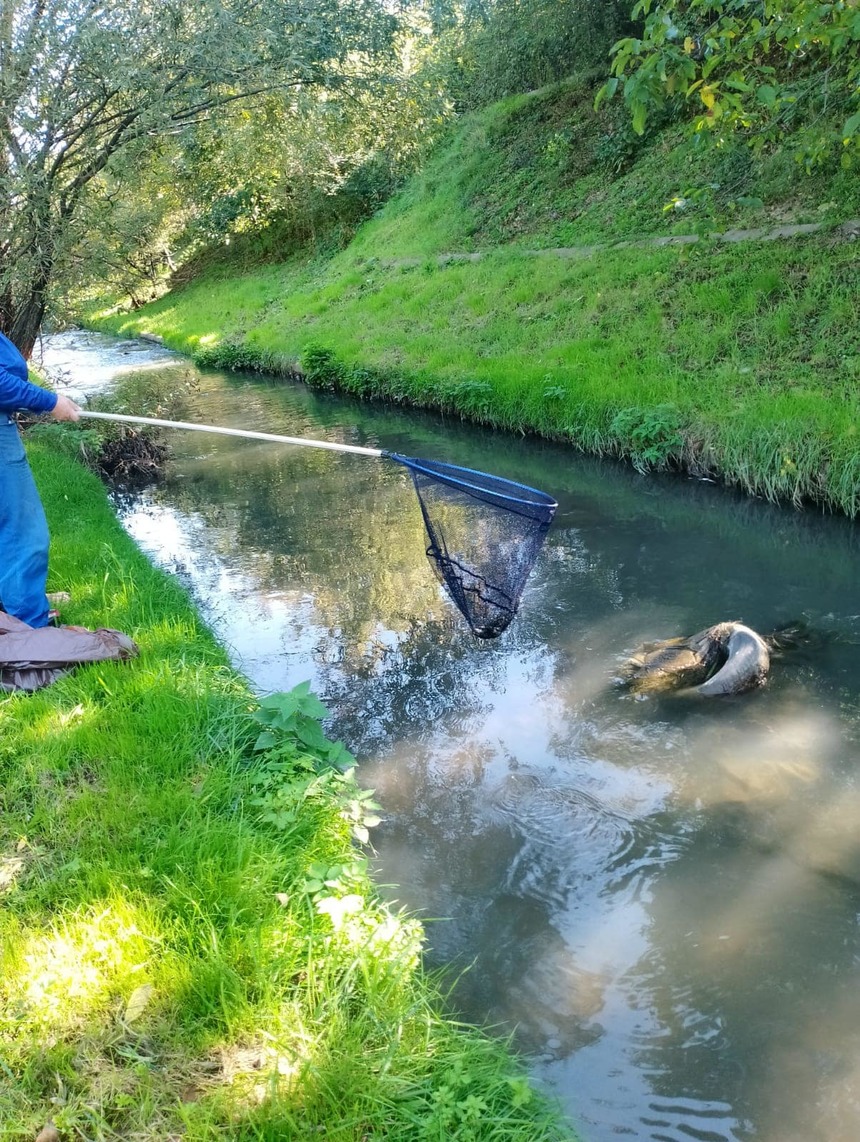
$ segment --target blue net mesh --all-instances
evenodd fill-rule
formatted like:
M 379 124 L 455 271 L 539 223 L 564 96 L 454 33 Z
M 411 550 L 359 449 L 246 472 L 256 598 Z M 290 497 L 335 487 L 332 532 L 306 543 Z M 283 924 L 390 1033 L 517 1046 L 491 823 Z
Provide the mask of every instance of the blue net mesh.
M 429 541 L 427 555 L 434 570 L 476 636 L 490 640 L 503 632 L 515 617 L 520 598 L 558 505 L 550 496 L 536 489 L 488 474 L 443 463 L 386 454 L 409 469 L 418 496 Z

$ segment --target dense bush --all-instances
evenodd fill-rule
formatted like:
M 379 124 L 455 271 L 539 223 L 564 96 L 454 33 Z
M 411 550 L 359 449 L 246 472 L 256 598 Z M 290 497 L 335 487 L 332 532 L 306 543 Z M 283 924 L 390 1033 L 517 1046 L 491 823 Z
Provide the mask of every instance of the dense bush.
M 214 368 L 231 371 L 268 373 L 278 375 L 290 375 L 292 371 L 288 363 L 267 352 L 241 341 L 225 340 L 215 345 L 198 347 L 192 356 L 199 369 Z
M 690 130 L 719 150 L 735 135 L 757 152 L 782 148 L 789 133 L 794 154 L 809 170 L 820 167 L 852 169 L 860 153 L 860 13 L 855 0 L 815 3 L 805 0 L 683 0 L 638 0 L 633 12 L 643 20 L 642 32 L 616 43 L 611 76 L 598 99 L 622 93 L 636 131 L 642 133 L 650 116 L 670 103 L 684 104 L 694 113 Z
M 610 431 L 616 439 L 620 453 L 630 458 L 639 471 L 668 468 L 677 461 L 684 443 L 678 409 L 672 404 L 662 404 L 651 408 L 629 407 L 620 410 L 614 417 L 610 425 Z
M 598 66 L 608 69 L 610 48 L 619 37 L 632 31 L 629 0 L 496 0 L 484 20 L 474 20 L 464 33 L 464 41 L 458 52 L 454 88 L 459 102 L 465 107 L 481 106 L 509 95 L 529 91 L 558 80 L 572 73 Z

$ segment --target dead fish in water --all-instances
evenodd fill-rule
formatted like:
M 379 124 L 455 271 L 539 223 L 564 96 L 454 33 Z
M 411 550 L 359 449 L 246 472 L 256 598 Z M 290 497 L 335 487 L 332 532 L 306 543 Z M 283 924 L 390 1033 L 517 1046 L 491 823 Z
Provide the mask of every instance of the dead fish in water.
M 762 684 L 770 668 L 770 653 L 766 639 L 739 621 L 718 623 L 687 638 L 677 638 L 644 644 L 623 664 L 622 675 L 627 686 L 638 693 L 658 693 L 681 690 L 707 697 L 744 693 Z
M 717 672 L 694 690 L 700 695 L 709 697 L 743 693 L 762 685 L 769 671 L 770 663 L 770 652 L 764 639 L 750 628 L 738 623 L 730 635 L 726 644 L 726 660 Z

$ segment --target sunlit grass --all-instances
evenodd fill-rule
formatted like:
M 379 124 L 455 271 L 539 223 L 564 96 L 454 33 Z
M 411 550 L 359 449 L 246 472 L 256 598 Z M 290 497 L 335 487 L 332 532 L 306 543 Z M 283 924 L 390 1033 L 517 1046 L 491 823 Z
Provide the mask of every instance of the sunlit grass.
M 860 375 L 860 298 L 855 247 L 828 235 L 773 242 L 714 244 L 703 235 L 731 227 L 802 221 L 832 222 L 860 215 L 860 182 L 852 171 L 821 171 L 808 177 L 781 152 L 755 159 L 740 145 L 717 153 L 693 146 L 675 127 L 641 143 L 625 136 L 621 124 L 593 111 L 591 77 L 504 101 L 464 119 L 407 186 L 359 231 L 349 248 L 327 260 L 299 259 L 246 271 L 228 263 L 134 314 L 90 315 L 93 325 L 126 334 L 150 330 L 184 352 L 208 351 L 208 363 L 288 373 L 311 347 L 330 351 L 354 393 L 436 408 L 499 427 L 557 437 L 589 451 L 627 456 L 640 466 L 659 461 L 710 473 L 770 499 L 816 502 L 854 515 L 858 508 L 856 424 Z M 616 241 L 700 231 L 704 240 L 692 247 L 617 246 Z M 599 243 L 587 257 L 530 256 L 525 251 Z M 658 423 L 668 407 L 684 445 L 675 448 Z M 438 254 L 482 251 L 482 260 L 440 263 Z M 607 157 L 620 145 L 624 152 L 614 167 Z M 681 198 L 683 211 L 664 209 Z
M 380 905 L 364 873 L 347 903 L 319 912 L 304 886 L 311 866 L 352 860 L 349 827 L 333 802 L 313 801 L 286 839 L 262 821 L 252 802 L 253 699 L 175 581 L 152 568 L 115 521 L 98 481 L 52 447 L 40 448 L 36 429 L 30 449 L 53 529 L 52 584 L 72 592 L 66 621 L 121 628 L 136 638 L 141 655 L 131 662 L 84 666 L 38 694 L 0 699 L 0 1116 L 4 1138 L 31 1140 L 49 1119 L 65 1139 L 305 1138 L 322 1129 L 331 1139 L 489 1137 L 527 1141 L 564 1135 L 501 1045 L 445 1022 L 432 986 L 421 974 L 421 928 Z M 495 1117 L 471 1135 L 469 1092 L 478 1092 Z M 444 1135 L 434 1093 L 451 1089 L 454 1111 Z
M 107 1011 L 116 999 L 120 1011 L 138 988 L 152 987 L 152 968 L 158 964 L 160 937 L 154 925 L 139 910 L 120 900 L 102 903 L 84 915 L 65 916 L 44 933 L 12 934 L 5 942 L 0 963 L 0 1005 L 7 1028 L 14 1024 L 16 1035 L 43 1034 L 64 1035 Z
M 858 379 L 860 375 L 860 296 L 852 284 L 857 258 L 852 245 L 807 239 L 790 243 L 689 251 L 625 249 L 577 262 L 499 253 L 478 263 L 337 273 L 338 263 L 318 268 L 317 280 L 289 283 L 290 266 L 277 268 L 284 284 L 282 300 L 261 310 L 250 324 L 247 311 L 230 308 L 241 283 L 205 281 L 114 326 L 124 332 L 154 328 L 176 347 L 192 352 L 201 328 L 213 328 L 211 305 L 217 310 L 222 342 L 240 341 L 273 367 L 297 363 L 308 344 L 325 346 L 345 368 L 372 371 L 366 393 L 443 409 L 504 428 L 538 432 L 595 452 L 629 455 L 632 448 L 612 424 L 619 411 L 633 409 L 645 422 L 653 408 L 670 404 L 677 412 L 685 445 L 677 460 L 721 476 L 758 495 L 796 501 L 811 499 L 853 514 L 856 510 Z

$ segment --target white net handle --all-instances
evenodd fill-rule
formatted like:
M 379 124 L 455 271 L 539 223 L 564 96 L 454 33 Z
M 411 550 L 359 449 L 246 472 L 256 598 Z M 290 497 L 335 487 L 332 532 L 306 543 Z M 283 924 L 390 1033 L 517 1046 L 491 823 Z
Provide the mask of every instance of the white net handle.
M 81 410 L 79 414 L 81 418 L 93 419 L 211 433 L 278 443 L 290 444 L 380 458 L 389 455 L 382 450 L 330 442 L 312 440 L 256 431 L 138 416 Z

